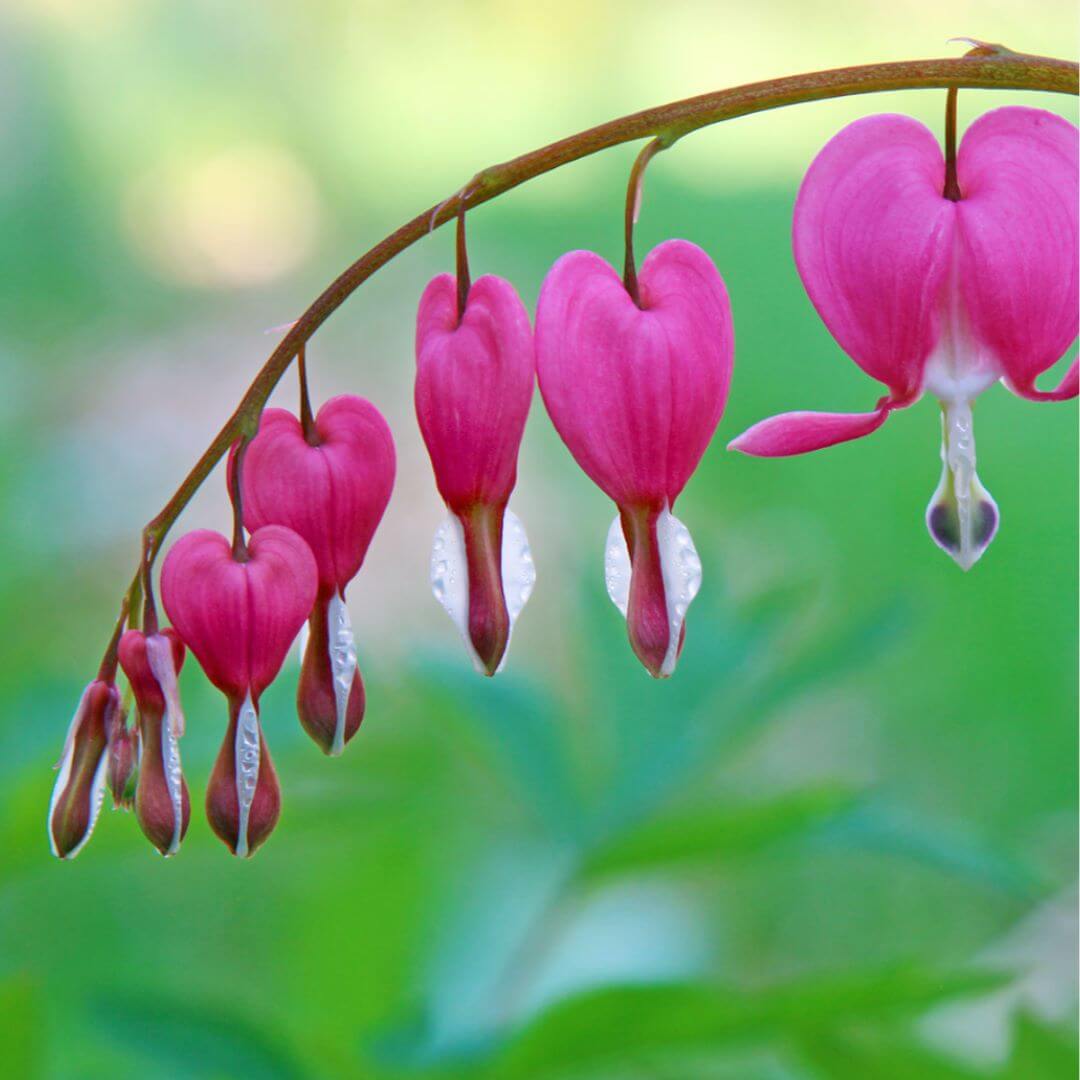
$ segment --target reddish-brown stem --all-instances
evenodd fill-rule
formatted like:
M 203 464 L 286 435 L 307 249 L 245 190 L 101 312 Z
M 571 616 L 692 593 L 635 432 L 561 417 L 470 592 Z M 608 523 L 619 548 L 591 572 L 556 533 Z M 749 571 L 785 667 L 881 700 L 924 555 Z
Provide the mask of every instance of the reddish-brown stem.
M 625 256 L 623 281 L 627 291 L 637 306 L 641 306 L 633 247 L 633 236 L 634 226 L 639 215 L 645 169 L 653 157 L 671 144 L 658 136 L 648 143 L 638 155 L 631 169 L 628 182 L 625 207 L 624 226 Z
M 239 443 L 233 464 L 229 493 L 233 514 L 232 556 L 235 561 L 244 562 L 250 560 L 245 537 L 243 521 L 242 476 L 243 463 L 249 439 L 245 436 Z
M 466 237 L 465 208 L 465 198 L 459 204 L 457 215 L 456 244 L 456 266 L 457 310 L 458 324 L 464 318 L 471 282 L 468 260 Z
M 726 89 L 645 110 L 599 125 L 478 173 L 468 187 L 416 216 L 362 255 L 325 289 L 289 330 L 267 360 L 230 417 L 165 506 L 143 529 L 143 559 L 152 567 L 169 529 L 214 467 L 238 438 L 255 435 L 262 409 L 278 381 L 312 335 L 363 282 L 398 254 L 456 216 L 466 201 L 470 208 L 489 201 L 533 178 L 613 146 L 651 136 L 670 143 L 697 129 L 730 119 L 785 106 L 833 98 L 895 90 L 961 88 L 1041 91 L 1077 95 L 1079 70 L 1074 62 L 1014 53 L 996 47 L 991 55 L 873 64 L 798 75 Z M 124 625 L 128 605 L 142 584 L 141 565 L 128 590 L 118 625 Z
M 945 126 L 945 179 L 943 193 L 944 197 L 952 201 L 960 201 L 962 196 L 957 177 L 956 157 L 957 147 L 957 108 L 958 90 L 953 86 L 947 92 Z
M 306 355 L 306 344 L 300 346 L 297 357 L 300 420 L 304 436 L 309 445 L 316 446 L 320 444 L 321 440 L 318 435 L 312 411 L 307 378 Z

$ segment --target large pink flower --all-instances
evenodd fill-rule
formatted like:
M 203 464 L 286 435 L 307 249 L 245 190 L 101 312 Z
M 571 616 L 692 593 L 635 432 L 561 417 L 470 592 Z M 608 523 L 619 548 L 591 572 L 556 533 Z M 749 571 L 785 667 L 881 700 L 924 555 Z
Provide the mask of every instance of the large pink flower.
M 208 786 L 207 813 L 214 831 L 239 856 L 251 855 L 275 827 L 280 810 L 280 788 L 259 724 L 258 707 L 260 695 L 276 676 L 292 643 L 312 608 L 317 593 L 318 571 L 313 555 L 303 539 L 286 527 L 271 525 L 255 531 L 248 542 L 246 557 L 236 557 L 227 538 L 211 530 L 198 530 L 182 537 L 170 550 L 161 570 L 161 599 L 175 629 L 198 660 L 209 680 L 228 697 L 231 721 Z
M 890 390 L 873 412 L 861 414 L 793 412 L 760 422 L 732 442 L 731 448 L 759 457 L 800 454 L 870 434 L 896 409 L 907 407 L 927 391 L 940 398 L 943 412 L 943 477 L 926 514 L 931 537 L 965 569 L 974 564 L 997 531 L 998 508 L 977 479 L 971 405 L 974 398 L 1000 378 L 1016 395 L 1036 401 L 1063 400 L 1077 395 L 1077 366 L 1075 361 L 1056 390 L 1038 391 L 1034 379 L 1060 359 L 1077 335 L 1078 151 L 1077 128 L 1054 114 L 1026 107 L 1005 107 L 982 116 L 964 135 L 957 158 L 958 201 L 944 197 L 945 163 L 936 139 L 923 124 L 901 115 L 880 115 L 856 121 L 836 135 L 817 156 L 805 177 L 796 202 L 793 231 L 795 260 L 810 298 L 836 340 L 858 365 Z
M 684 240 L 670 240 L 658 246 L 645 259 L 638 276 L 641 306 L 636 305 L 614 268 L 590 251 L 574 251 L 557 260 L 543 284 L 537 311 L 537 368 L 542 395 L 555 427 L 580 466 L 617 505 L 620 512 L 608 534 L 606 567 L 609 595 L 627 617 L 630 644 L 654 677 L 671 675 L 681 647 L 686 610 L 701 584 L 701 564 L 686 528 L 670 511 L 709 444 L 725 405 L 733 365 L 734 331 L 724 282 L 704 250 Z
M 421 299 L 417 316 L 415 404 L 419 424 L 430 456 L 438 489 L 450 514 L 436 532 L 431 561 L 432 589 L 462 634 L 477 669 L 491 676 L 502 666 L 514 622 L 528 598 L 535 579 L 535 570 L 522 522 L 506 507 L 516 481 L 517 457 L 533 393 L 535 376 L 533 340 L 528 314 L 510 282 L 488 274 L 471 283 L 464 312 L 458 317 L 456 278 L 445 273 L 430 281 Z
M 286 525 L 306 541 L 316 560 L 319 577 L 319 593 L 308 621 L 310 633 L 306 642 L 297 695 L 298 712 L 302 725 L 327 754 L 338 755 L 360 726 L 364 714 L 365 698 L 345 596 L 345 587 L 358 572 L 390 498 L 395 476 L 395 449 L 390 429 L 376 407 L 362 398 L 345 394 L 325 402 L 315 418 L 309 441 L 299 420 L 285 409 L 268 409 L 263 413 L 258 433 L 245 450 L 242 473 L 244 523 L 252 531 L 271 524 Z

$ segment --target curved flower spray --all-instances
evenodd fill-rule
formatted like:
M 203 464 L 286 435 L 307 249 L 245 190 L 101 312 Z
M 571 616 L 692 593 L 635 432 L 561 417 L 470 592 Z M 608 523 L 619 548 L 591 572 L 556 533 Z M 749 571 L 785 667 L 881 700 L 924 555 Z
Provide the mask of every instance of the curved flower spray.
M 206 793 L 211 826 L 236 855 L 250 855 L 268 837 L 280 813 L 280 789 L 261 728 L 258 704 L 305 620 L 313 621 L 297 697 L 302 723 L 324 749 L 335 753 L 360 725 L 364 695 L 344 611 L 344 589 L 359 567 L 388 500 L 394 472 L 393 442 L 382 418 L 363 398 L 338 398 L 311 417 L 304 375 L 303 347 L 324 320 L 373 272 L 436 227 L 458 217 L 458 274 L 433 280 L 422 299 L 417 326 L 416 412 L 450 518 L 437 537 L 432 578 L 482 671 L 493 674 L 503 662 L 514 618 L 531 590 L 534 572 L 523 531 L 507 508 L 536 368 L 549 413 L 575 459 L 620 508 L 605 550 L 611 599 L 624 611 L 634 651 L 654 676 L 670 675 L 682 644 L 686 609 L 700 582 L 701 565 L 688 533 L 670 512 L 708 444 L 725 405 L 733 353 L 731 315 L 724 283 L 703 250 L 685 241 L 668 241 L 652 251 L 637 275 L 631 244 L 643 170 L 650 157 L 694 129 L 766 108 L 897 87 L 947 87 L 953 117 L 944 164 L 929 132 L 904 117 L 877 117 L 852 126 L 822 152 L 803 185 L 796 216 L 796 258 L 812 299 L 843 348 L 891 391 L 869 415 L 795 414 L 766 421 L 735 441 L 736 448 L 767 455 L 797 453 L 867 434 L 927 389 L 942 398 L 945 414 L 945 472 L 927 519 L 936 540 L 969 565 L 996 528 L 996 510 L 975 476 L 969 402 L 999 376 L 1020 396 L 1042 401 L 1076 396 L 1076 364 L 1053 392 L 1036 390 L 1034 378 L 1054 363 L 1076 332 L 1076 131 L 1036 109 L 1003 109 L 974 124 L 955 157 L 955 89 L 969 86 L 1077 93 L 1077 65 L 978 45 L 967 58 L 874 65 L 799 76 L 709 94 L 623 117 L 483 171 L 465 188 L 402 226 L 340 274 L 287 332 L 217 436 L 143 534 L 141 557 L 98 672 L 84 692 L 66 738 L 48 814 L 50 846 L 63 859 L 74 857 L 90 836 L 108 785 L 120 806 L 132 800 L 143 831 L 165 855 L 177 851 L 191 812 L 177 746 L 184 727 L 176 683 L 186 646 L 229 701 L 229 727 Z M 632 169 L 626 204 L 626 261 L 622 280 L 599 256 L 578 250 L 558 260 L 545 282 L 537 315 L 536 357 L 527 313 L 510 283 L 488 276 L 471 285 L 464 248 L 464 211 L 552 169 L 610 146 L 653 135 Z M 166 536 L 191 498 L 235 443 L 230 480 L 234 538 L 203 530 L 178 540 L 162 566 L 160 592 L 175 628 L 158 631 L 152 573 Z M 301 420 L 265 404 L 294 358 L 301 373 Z M 138 712 L 131 728 L 115 678 L 123 666 Z
M 981 116 L 964 135 L 951 177 L 935 136 L 921 123 L 902 115 L 878 115 L 855 121 L 831 140 L 812 163 L 797 197 L 793 231 L 795 260 L 811 300 L 838 343 L 865 372 L 886 385 L 890 393 L 866 414 L 788 413 L 759 423 L 730 443 L 731 449 L 766 457 L 799 454 L 869 435 L 894 411 L 912 405 L 926 391 L 940 399 L 943 417 L 942 477 L 925 515 L 931 537 L 966 570 L 976 562 L 997 531 L 997 506 L 977 477 L 972 402 L 999 378 L 1014 394 L 1035 401 L 1063 400 L 1077 395 L 1077 366 L 1075 361 L 1056 390 L 1036 390 L 1034 379 L 1062 356 L 1077 334 L 1078 129 L 1053 113 L 1025 107 L 1005 107 Z

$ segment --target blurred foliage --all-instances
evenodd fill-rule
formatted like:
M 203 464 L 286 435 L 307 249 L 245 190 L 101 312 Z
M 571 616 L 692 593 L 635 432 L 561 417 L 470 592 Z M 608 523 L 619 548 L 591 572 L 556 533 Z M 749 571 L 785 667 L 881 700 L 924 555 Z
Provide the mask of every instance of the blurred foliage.
M 1073 6 L 983 4 L 978 28 L 926 0 L 896 7 L 839 2 L 808 17 L 794 4 L 522 4 L 361 4 L 169 4 L 155 0 L 17 0 L 0 12 L 0 269 L 0 370 L 3 376 L 0 684 L 0 1041 L 8 1074 L 28 1078 L 419 1077 L 1047 1080 L 1075 1076 L 1077 426 L 1074 408 L 1026 405 L 995 389 L 978 402 L 980 473 L 1002 506 L 1003 530 L 983 562 L 966 577 L 929 544 L 920 517 L 937 477 L 937 416 L 929 401 L 894 418 L 870 440 L 791 462 L 734 461 L 721 442 L 761 416 L 787 408 L 865 409 L 877 393 L 817 323 L 789 258 L 790 208 L 801 164 L 838 125 L 873 108 L 906 108 L 936 123 L 940 100 L 916 93 L 785 110 L 688 139 L 650 169 L 638 246 L 685 234 L 714 255 L 732 293 L 739 344 L 732 397 L 716 442 L 679 505 L 705 559 L 705 576 L 676 678 L 656 685 L 642 674 L 602 588 L 599 560 L 611 508 L 573 466 L 538 405 L 529 421 L 515 501 L 536 550 L 541 586 L 516 629 L 509 672 L 490 682 L 474 677 L 422 580 L 438 505 L 410 411 L 410 322 L 425 278 L 448 265 L 450 237 L 438 236 L 384 270 L 321 332 L 310 356 L 319 395 L 351 389 L 376 399 L 392 421 L 401 459 L 397 495 L 350 598 L 370 700 L 365 729 L 341 761 L 324 761 L 294 722 L 294 664 L 265 696 L 263 714 L 286 800 L 279 830 L 252 863 L 229 860 L 198 811 L 179 857 L 158 860 L 127 815 L 108 813 L 76 864 L 49 860 L 42 820 L 64 725 L 103 644 L 140 527 L 217 428 L 272 342 L 258 331 L 282 323 L 364 247 L 489 163 L 616 113 L 720 85 L 801 69 L 939 52 L 944 38 L 966 31 L 1031 52 L 1072 48 Z M 627 147 L 540 180 L 477 213 L 469 231 L 473 269 L 511 276 L 531 306 L 548 265 L 567 248 L 590 246 L 617 262 Z M 184 670 L 184 765 L 197 805 L 224 727 L 224 705 L 191 662 Z M 216 477 L 188 520 L 221 525 L 223 499 Z M 964 117 L 1002 99 L 964 92 Z

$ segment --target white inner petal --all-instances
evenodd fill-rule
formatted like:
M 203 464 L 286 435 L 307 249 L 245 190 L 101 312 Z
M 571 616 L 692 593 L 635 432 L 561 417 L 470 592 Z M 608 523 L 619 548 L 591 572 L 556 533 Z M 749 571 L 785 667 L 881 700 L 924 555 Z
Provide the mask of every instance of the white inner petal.
M 166 704 L 161 724 L 162 765 L 173 814 L 174 826 L 172 838 L 165 853 L 166 857 L 174 854 L 179 848 L 182 836 L 183 818 L 183 798 L 182 771 L 178 738 L 183 734 L 185 722 L 180 704 L 171 643 L 162 635 L 153 634 L 146 638 L 146 653 L 150 668 L 161 689 Z
M 177 738 L 183 735 L 185 726 L 185 718 L 180 704 L 176 673 L 171 643 L 165 635 L 153 634 L 146 637 L 146 652 L 149 666 L 165 698 L 166 714 L 171 720 L 173 732 Z
M 1001 366 L 996 357 L 976 340 L 971 331 L 970 323 L 960 290 L 956 256 L 941 295 L 938 308 L 939 324 L 939 338 L 926 364 L 923 387 L 943 400 L 960 399 L 970 401 L 999 379 L 1003 373 Z M 953 249 L 959 251 L 959 243 Z
M 461 635 L 476 670 L 484 674 L 485 668 L 473 646 L 468 632 L 469 602 L 468 568 L 461 521 L 451 512 L 436 529 L 430 558 L 430 578 L 433 595 L 446 611 Z M 535 565 L 524 526 L 516 515 L 507 508 L 504 516 L 502 537 L 501 566 L 504 598 L 508 614 L 511 634 L 515 622 L 532 592 L 536 577 Z M 510 642 L 497 670 L 504 670 Z
M 661 675 L 670 676 L 675 669 L 682 630 L 688 608 L 700 589 L 702 578 L 702 565 L 688 528 L 665 507 L 657 519 L 657 539 L 669 626 L 669 643 L 661 669 Z M 627 616 L 631 577 L 631 560 L 620 517 L 616 516 L 609 530 L 605 547 L 605 581 L 609 597 L 623 615 Z
M 978 560 L 993 537 L 979 539 L 975 534 L 977 527 L 976 515 L 985 503 L 990 507 L 996 523 L 998 513 L 996 503 L 980 482 L 976 470 L 976 450 L 971 402 L 965 399 L 942 401 L 942 436 L 941 457 L 943 465 L 941 478 L 927 510 L 927 521 L 932 537 L 964 570 L 970 569 Z M 950 501 L 956 508 L 959 548 L 944 544 L 935 531 L 932 518 L 935 508 Z
M 245 857 L 249 854 L 248 835 L 248 826 L 250 811 L 255 795 L 259 773 L 260 753 L 259 721 L 249 692 L 244 701 L 239 712 L 234 747 L 236 775 L 235 779 L 238 802 L 238 832 L 235 851 L 237 856 Z
M 349 613 L 343 598 L 335 591 L 328 606 L 328 631 L 329 649 L 336 709 L 336 722 L 331 755 L 339 755 L 343 752 L 348 703 L 357 665 L 357 657 Z

